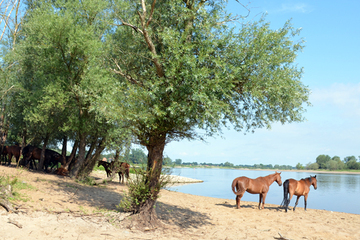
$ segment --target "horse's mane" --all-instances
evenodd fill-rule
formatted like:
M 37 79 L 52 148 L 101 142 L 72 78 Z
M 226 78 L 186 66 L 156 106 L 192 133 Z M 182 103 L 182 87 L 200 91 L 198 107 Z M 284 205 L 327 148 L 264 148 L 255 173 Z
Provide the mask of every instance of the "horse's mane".
M 306 178 L 300 179 L 303 180 L 307 180 L 308 179 L 311 184 L 312 182 L 312 177 L 311 176 Z

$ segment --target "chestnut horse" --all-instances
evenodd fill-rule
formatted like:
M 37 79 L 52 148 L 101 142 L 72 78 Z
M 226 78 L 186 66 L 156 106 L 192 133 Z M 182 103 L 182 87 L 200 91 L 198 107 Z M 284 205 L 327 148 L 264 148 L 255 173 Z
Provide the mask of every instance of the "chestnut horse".
M 297 195 L 297 198 L 293 211 L 295 211 L 295 209 L 301 196 L 304 196 L 304 208 L 306 212 L 307 202 L 307 200 L 311 185 L 313 186 L 316 191 L 317 187 L 317 183 L 316 174 L 315 176 L 311 176 L 308 178 L 302 179 L 299 181 L 292 179 L 288 179 L 285 181 L 283 186 L 284 190 L 284 198 L 282 203 L 281 206 L 285 207 L 285 211 L 287 212 L 289 204 L 291 200 L 293 195 Z M 289 199 L 288 197 L 289 194 Z
M 121 181 L 124 185 L 124 174 L 128 180 L 129 176 L 129 172 L 130 166 L 128 163 L 124 162 L 119 162 L 120 166 L 118 167 L 114 170 L 115 166 L 115 162 L 113 161 L 110 163 L 101 160 L 99 161 L 98 162 L 98 168 L 101 164 L 104 167 L 107 174 L 107 177 L 111 176 L 113 171 L 115 171 L 115 173 L 118 173 L 119 177 L 119 184 Z
M 246 191 L 252 194 L 259 194 L 259 209 L 265 209 L 264 208 L 265 200 L 268 190 L 269 192 L 269 187 L 272 183 L 276 181 L 280 187 L 282 185 L 281 176 L 280 177 L 281 172 L 274 172 L 276 173 L 263 177 L 259 177 L 255 179 L 251 179 L 243 176 L 241 177 L 235 178 L 232 183 L 232 191 L 237 195 L 236 198 L 236 204 L 238 209 L 240 209 L 240 201 L 245 192 Z M 260 206 L 262 201 L 262 208 Z
M 118 168 L 116 165 L 115 173 L 118 173 L 119 177 L 119 184 L 122 180 L 122 184 L 124 184 L 124 174 L 128 180 L 129 176 L 130 165 L 128 163 L 124 162 L 120 162 L 120 166 Z M 115 162 L 114 161 L 110 163 L 111 169 L 114 170 L 115 166 Z
M 21 147 L 18 145 L 15 145 L 11 146 L 4 146 L 3 149 L 3 153 L 2 153 L 5 157 L 5 165 L 6 163 L 6 155 L 8 155 L 8 165 L 11 165 L 11 160 L 13 156 L 16 158 L 16 164 L 18 163 L 20 156 Z

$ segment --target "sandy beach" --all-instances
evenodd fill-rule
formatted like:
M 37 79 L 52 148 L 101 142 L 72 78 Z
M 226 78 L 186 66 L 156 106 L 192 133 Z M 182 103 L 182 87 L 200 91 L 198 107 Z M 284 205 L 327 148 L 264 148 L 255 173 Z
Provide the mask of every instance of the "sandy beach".
M 127 189 L 126 185 L 119 184 L 117 178 L 105 186 L 89 186 L 77 183 L 68 177 L 54 175 L 17 169 L 13 167 L 0 166 L 0 176 L 14 176 L 33 188 L 19 190 L 25 201 L 17 201 L 18 213 L 9 213 L 0 208 L 0 239 L 295 239 L 360 239 L 360 215 L 320 210 L 309 209 L 305 212 L 303 208 L 297 208 L 295 212 L 291 211 L 286 212 L 277 205 L 266 204 L 264 210 L 257 210 L 257 203 L 251 202 L 242 202 L 240 210 L 235 208 L 235 199 L 229 200 L 198 196 L 165 190 L 161 191 L 156 210 L 159 218 L 162 223 L 162 227 L 142 231 L 137 228 L 136 223 L 129 224 L 128 218 L 130 214 L 117 211 L 116 207 Z M 106 178 L 105 172 L 94 172 L 93 176 L 99 178 Z

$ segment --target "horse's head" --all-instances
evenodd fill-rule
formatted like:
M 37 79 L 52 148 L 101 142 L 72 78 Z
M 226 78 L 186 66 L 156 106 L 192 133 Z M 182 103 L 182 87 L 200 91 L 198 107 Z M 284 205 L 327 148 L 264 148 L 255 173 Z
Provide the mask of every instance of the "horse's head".
M 280 177 L 281 172 L 277 173 L 279 172 L 275 172 L 275 180 L 278 184 L 280 187 L 282 184 L 281 175 Z
M 317 182 L 316 175 L 314 176 L 310 176 L 311 184 L 312 186 L 313 184 L 313 186 L 316 191 L 317 187 Z

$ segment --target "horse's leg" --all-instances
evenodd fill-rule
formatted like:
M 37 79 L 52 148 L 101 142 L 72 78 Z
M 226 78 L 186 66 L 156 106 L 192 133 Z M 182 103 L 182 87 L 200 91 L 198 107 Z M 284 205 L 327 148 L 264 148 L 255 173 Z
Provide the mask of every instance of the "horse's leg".
M 306 212 L 307 202 L 308 193 L 304 195 L 304 209 Z
M 288 209 L 288 207 L 293 196 L 293 192 L 292 194 L 289 190 L 289 199 L 288 197 L 287 201 L 285 205 L 286 209 L 286 213 Z
M 17 168 L 19 164 L 19 160 L 20 156 L 17 156 L 16 159 L 16 166 Z
M 264 209 L 265 201 L 267 194 L 268 193 L 263 193 L 259 195 L 262 195 L 262 208 L 260 209 Z
M 295 209 L 298 204 L 299 198 L 302 196 L 297 196 L 297 198 L 293 211 L 295 211 Z
M 263 196 L 260 192 L 259 197 L 259 203 L 258 208 L 260 211 L 261 207 L 261 203 L 263 199 Z
M 241 199 L 244 194 L 244 192 L 242 192 L 242 193 L 236 196 L 236 201 L 237 209 L 240 209 L 240 203 Z
M 8 164 L 10 167 L 11 163 L 12 155 L 10 152 L 8 155 Z

